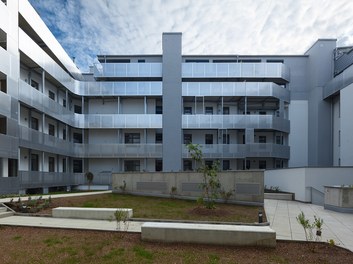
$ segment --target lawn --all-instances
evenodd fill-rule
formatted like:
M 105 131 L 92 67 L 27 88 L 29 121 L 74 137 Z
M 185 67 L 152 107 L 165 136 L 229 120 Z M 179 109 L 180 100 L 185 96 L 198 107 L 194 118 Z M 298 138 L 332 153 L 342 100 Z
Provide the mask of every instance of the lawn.
M 312 263 L 353 263 L 353 253 L 341 248 L 317 242 L 313 247 L 308 247 L 307 243 L 278 241 L 276 248 L 218 246 L 187 244 L 148 243 L 140 240 L 140 234 L 136 234 L 116 232 L 108 232 L 73 230 L 39 228 L 27 227 L 2 227 L 0 229 L 0 263 L 4 264 L 21 263 L 49 263 L 53 264 L 60 263 L 66 264 L 75 263 L 176 263 L 195 263 L 199 264 L 206 263 L 212 264 L 223 263 Z
M 235 222 L 252 223 L 257 222 L 259 209 L 263 211 L 263 207 L 226 204 L 217 204 L 215 209 L 205 209 L 197 204 L 196 201 L 183 200 L 168 198 L 162 198 L 146 196 L 138 196 L 123 194 L 100 194 L 98 195 L 94 195 L 52 199 L 52 203 L 51 207 L 67 206 L 72 207 L 97 207 L 120 208 L 132 208 L 133 210 L 134 218 L 165 219 L 190 220 L 209 221 Z M 265 216 L 263 221 L 266 221 Z M 51 212 L 47 210 L 46 212 Z

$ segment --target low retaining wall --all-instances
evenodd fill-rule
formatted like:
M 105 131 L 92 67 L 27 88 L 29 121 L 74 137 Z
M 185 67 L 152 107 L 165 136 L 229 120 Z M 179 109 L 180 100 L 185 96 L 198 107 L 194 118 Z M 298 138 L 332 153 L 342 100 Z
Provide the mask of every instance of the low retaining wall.
M 291 193 L 264 193 L 264 198 L 267 199 L 281 200 L 285 200 L 289 201 L 293 200 L 293 194 Z
M 324 207 L 326 209 L 344 213 L 353 213 L 353 188 L 349 186 L 325 186 Z
M 84 219 L 107 220 L 115 220 L 115 212 L 119 211 L 123 211 L 126 212 L 128 218 L 131 218 L 133 215 L 133 211 L 132 209 L 120 208 L 94 208 L 72 207 L 57 207 L 59 208 L 54 208 L 52 211 L 52 216 L 58 218 L 71 218 Z
M 221 225 L 199 224 L 171 223 L 144 223 L 141 228 L 141 239 L 145 241 L 163 242 L 198 243 L 205 244 L 224 245 L 247 246 L 251 246 L 276 247 L 276 232 L 267 226 L 251 226 Z
M 202 193 L 201 184 L 203 180 L 203 176 L 201 173 L 191 172 L 179 172 L 175 173 L 171 172 L 155 172 L 151 173 L 147 172 L 145 173 L 118 173 L 112 174 L 112 186 L 113 192 L 120 193 L 131 193 L 144 195 L 166 196 L 171 197 L 176 196 L 179 198 L 188 198 L 197 199 Z M 229 197 L 228 202 L 233 203 L 239 203 L 259 205 L 263 205 L 264 199 L 264 180 L 263 171 L 230 171 L 228 172 L 219 172 L 219 177 L 222 189 L 227 192 L 229 191 L 233 191 L 232 195 Z M 222 199 L 221 195 L 219 198 Z

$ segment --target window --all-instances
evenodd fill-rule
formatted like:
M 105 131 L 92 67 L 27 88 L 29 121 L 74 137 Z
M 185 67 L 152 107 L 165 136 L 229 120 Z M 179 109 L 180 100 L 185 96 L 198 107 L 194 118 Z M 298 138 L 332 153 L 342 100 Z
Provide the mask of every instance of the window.
M 225 170 L 230 170 L 230 160 L 223 160 L 222 165 L 222 169 Z
M 230 144 L 230 135 L 228 134 L 223 134 L 223 144 Z
M 284 63 L 284 60 L 278 59 L 269 59 L 265 61 L 268 63 Z
M 230 114 L 230 110 L 229 107 L 223 107 L 223 115 L 229 115 Z
M 205 114 L 208 115 L 213 115 L 213 107 L 205 107 Z
M 187 115 L 191 115 L 192 113 L 192 107 L 184 107 L 184 114 Z
M 49 172 L 54 172 L 55 170 L 55 158 L 53 157 L 49 157 L 48 160 L 48 164 Z
M 145 63 L 145 59 L 138 59 L 138 63 Z
M 259 143 L 266 143 L 266 136 L 259 136 Z
M 283 145 L 283 136 L 281 136 L 277 135 L 275 139 L 277 145 L 278 144 Z
M 212 63 L 236 63 L 239 61 L 235 59 L 223 60 L 216 59 L 212 61 L 214 62 Z
M 38 119 L 34 117 L 31 117 L 31 128 L 35 130 L 38 130 L 39 126 L 38 123 L 39 125 Z
M 73 133 L 73 143 L 82 143 L 82 134 L 80 133 Z
M 63 99 L 62 102 L 63 107 L 66 107 L 66 99 Z
M 39 171 L 39 158 L 38 154 L 31 154 L 31 171 Z
M 140 171 L 140 161 L 138 160 L 125 160 L 124 163 L 124 171 Z
M 183 170 L 186 171 L 191 171 L 193 170 L 192 165 L 192 160 L 183 160 Z
M 55 101 L 55 93 L 49 90 L 49 98 Z
M 155 160 L 155 171 L 162 171 L 162 160 Z
M 155 143 L 162 143 L 163 141 L 163 137 L 162 133 L 156 133 L 155 136 Z
M 186 59 L 185 62 L 188 63 L 207 63 L 210 61 L 207 59 Z
M 83 171 L 83 164 L 82 160 L 73 160 L 73 173 L 82 173 Z
M 243 167 L 243 170 L 246 170 L 244 169 L 249 170 L 250 168 L 250 160 L 243 160 L 243 165 L 242 163 Z
M 66 172 L 66 158 L 62 159 L 62 171 L 65 172 Z
M 259 163 L 259 169 L 266 169 L 266 160 L 260 160 Z
M 48 127 L 48 134 L 52 136 L 55 136 L 55 126 L 51 124 L 49 124 Z
M 184 134 L 184 144 L 188 144 L 192 143 L 192 134 Z
M 74 113 L 82 114 L 82 107 L 78 105 L 74 105 Z
M 39 90 L 39 83 L 31 79 L 30 84 L 31 86 L 37 90 Z
M 249 115 L 250 113 L 250 111 L 247 111 L 246 114 Z M 245 115 L 245 111 L 243 111 L 243 115 Z
M 7 93 L 7 80 L 5 75 L 4 77 L 0 77 L 1 78 L 0 81 L 0 91 L 4 93 Z
M 126 133 L 125 136 L 125 144 L 139 144 L 140 142 L 140 134 L 138 133 Z
M 261 59 L 239 59 L 238 62 L 241 63 L 261 63 Z
M 259 111 L 259 115 L 266 115 L 268 113 L 265 111 Z
M 213 144 L 213 134 L 206 134 L 205 137 L 205 144 Z
M 245 135 L 242 135 L 242 144 L 246 144 L 245 137 Z
M 275 162 L 275 168 L 283 168 L 283 160 L 281 160 L 277 159 Z
M 18 175 L 18 160 L 16 159 L 8 159 L 8 176 L 11 177 L 17 177 Z
M 63 140 L 66 140 L 66 129 L 63 129 Z
M 156 111 L 155 109 L 156 114 L 163 114 L 163 112 L 162 105 L 156 105 L 156 109 L 155 107 Z
M 7 121 L 6 117 L 0 117 L 0 134 L 7 134 Z
M 212 168 L 213 164 L 213 161 L 211 160 L 206 160 L 205 162 L 205 166 L 209 167 L 207 168 Z

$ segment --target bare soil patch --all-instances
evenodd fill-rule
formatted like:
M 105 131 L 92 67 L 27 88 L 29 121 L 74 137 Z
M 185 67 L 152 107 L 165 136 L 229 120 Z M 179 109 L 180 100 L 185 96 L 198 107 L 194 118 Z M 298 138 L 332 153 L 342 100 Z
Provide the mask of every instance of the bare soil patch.
M 73 230 L 39 228 L 23 227 L 0 227 L 0 251 L 0 264 L 21 263 L 122 263 L 232 263 L 309 263 L 353 263 L 353 253 L 344 249 L 324 243 L 317 243 L 310 247 L 307 242 L 298 242 L 278 241 L 276 249 L 252 247 L 212 246 L 208 245 L 149 243 L 140 240 L 140 234 L 113 232 L 108 232 Z

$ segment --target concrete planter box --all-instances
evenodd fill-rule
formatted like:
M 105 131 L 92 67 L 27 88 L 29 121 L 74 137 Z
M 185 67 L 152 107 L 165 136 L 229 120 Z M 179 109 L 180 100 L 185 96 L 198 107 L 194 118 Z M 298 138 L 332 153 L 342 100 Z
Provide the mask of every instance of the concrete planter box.
M 330 210 L 346 213 L 353 213 L 353 188 L 349 186 L 325 186 L 324 189 L 325 189 L 324 194 L 324 208 Z
M 264 196 L 265 199 L 283 200 L 287 200 L 289 201 L 293 200 L 293 193 L 265 193 Z

